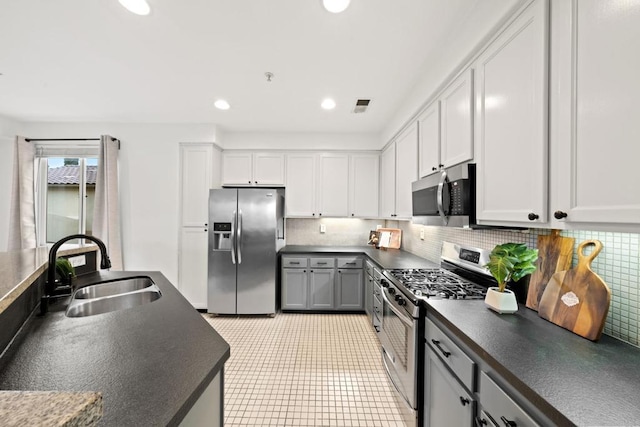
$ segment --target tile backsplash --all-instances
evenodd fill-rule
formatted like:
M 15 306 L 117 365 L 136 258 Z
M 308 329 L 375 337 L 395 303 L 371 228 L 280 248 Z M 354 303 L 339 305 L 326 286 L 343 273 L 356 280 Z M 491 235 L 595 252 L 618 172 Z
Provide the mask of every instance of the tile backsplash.
M 531 230 L 527 232 L 495 230 L 473 230 L 415 225 L 407 221 L 395 221 L 348 219 L 287 219 L 286 232 L 286 244 L 317 245 L 366 245 L 369 231 L 375 229 L 377 225 L 403 229 L 402 249 L 435 262 L 439 261 L 442 240 L 491 250 L 497 244 L 508 242 L 524 243 L 533 248 L 537 246 L 537 235 L 549 234 L 549 230 Z M 561 235 L 576 238 L 576 250 L 579 243 L 585 240 L 596 239 L 603 243 L 604 248 L 592 263 L 592 270 L 600 276 L 611 289 L 612 296 L 611 303 L 605 326 L 604 333 L 640 347 L 640 234 L 576 230 L 562 231 Z M 325 224 L 326 232 L 320 233 L 320 224 Z M 574 253 L 573 266 L 577 265 L 577 253 Z M 420 239 L 420 232 L 424 227 L 424 240 Z

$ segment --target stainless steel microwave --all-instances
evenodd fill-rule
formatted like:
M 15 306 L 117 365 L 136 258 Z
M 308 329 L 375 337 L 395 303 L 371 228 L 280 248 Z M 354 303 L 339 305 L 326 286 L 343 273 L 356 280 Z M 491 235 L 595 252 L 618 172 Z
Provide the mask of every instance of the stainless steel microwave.
M 475 206 L 476 164 L 472 163 L 464 163 L 441 171 L 412 183 L 412 189 L 413 223 L 419 224 L 471 228 L 476 227 Z

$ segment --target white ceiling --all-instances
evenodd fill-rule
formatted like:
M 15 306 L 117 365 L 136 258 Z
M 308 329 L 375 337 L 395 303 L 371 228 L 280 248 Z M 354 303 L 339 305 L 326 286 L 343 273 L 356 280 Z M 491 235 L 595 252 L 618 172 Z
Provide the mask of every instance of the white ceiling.
M 380 132 L 430 65 L 446 53 L 446 46 L 468 23 L 492 10 L 501 15 L 514 0 L 354 0 L 343 14 L 326 13 L 319 0 L 151 0 L 152 14 L 146 17 L 135 16 L 122 8 L 116 0 L 0 0 L 0 101 L 0 115 L 24 121 L 215 123 L 228 132 Z M 350 113 L 358 97 L 373 100 L 366 115 Z M 339 104 L 333 112 L 319 109 L 320 101 L 329 95 Z M 213 101 L 225 97 L 233 107 L 226 112 L 213 108 Z M 271 84 L 266 82 L 265 71 L 276 74 Z

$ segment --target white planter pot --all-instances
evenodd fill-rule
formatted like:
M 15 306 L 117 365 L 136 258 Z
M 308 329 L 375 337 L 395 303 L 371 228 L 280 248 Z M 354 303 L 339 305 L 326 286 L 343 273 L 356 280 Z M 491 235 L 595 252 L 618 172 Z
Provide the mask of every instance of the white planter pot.
M 499 291 L 497 287 L 490 287 L 485 298 L 485 304 L 491 309 L 501 314 L 515 313 L 518 309 L 518 306 L 515 295 L 512 291 L 505 289 L 504 293 Z

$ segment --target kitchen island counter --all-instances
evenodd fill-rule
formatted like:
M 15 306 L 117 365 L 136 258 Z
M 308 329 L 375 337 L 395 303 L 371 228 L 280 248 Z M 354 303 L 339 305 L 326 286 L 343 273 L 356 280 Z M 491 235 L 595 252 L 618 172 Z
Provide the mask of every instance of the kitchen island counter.
M 65 316 L 66 300 L 50 305 L 50 312 L 43 317 L 35 316 L 30 318 L 0 360 L 0 389 L 29 391 L 100 392 L 105 413 L 99 425 L 108 426 L 139 425 L 178 425 L 215 377 L 222 374 L 223 365 L 230 355 L 230 347 L 160 272 L 107 272 L 101 271 L 78 277 L 79 286 L 106 280 L 138 276 L 149 276 L 161 290 L 163 296 L 156 301 L 135 307 L 92 316 L 72 318 Z
M 436 268 L 439 266 L 432 262 L 411 253 L 397 249 L 377 249 L 372 246 L 333 246 L 311 245 L 287 245 L 280 250 L 278 254 L 310 254 L 314 253 L 339 255 L 350 254 L 356 255 L 361 254 L 365 255 L 382 268 L 384 269 L 401 268 Z
M 480 359 L 481 369 L 487 371 L 491 378 L 502 377 L 506 383 L 500 385 L 512 394 L 519 395 L 548 417 L 554 425 L 640 425 L 640 407 L 637 400 L 640 395 L 640 349 L 605 335 L 595 343 L 574 334 L 539 317 L 537 313 L 521 305 L 516 313 L 501 315 L 489 310 L 482 301 L 462 300 L 429 300 L 426 304 L 428 315 L 440 322 L 466 347 Z

